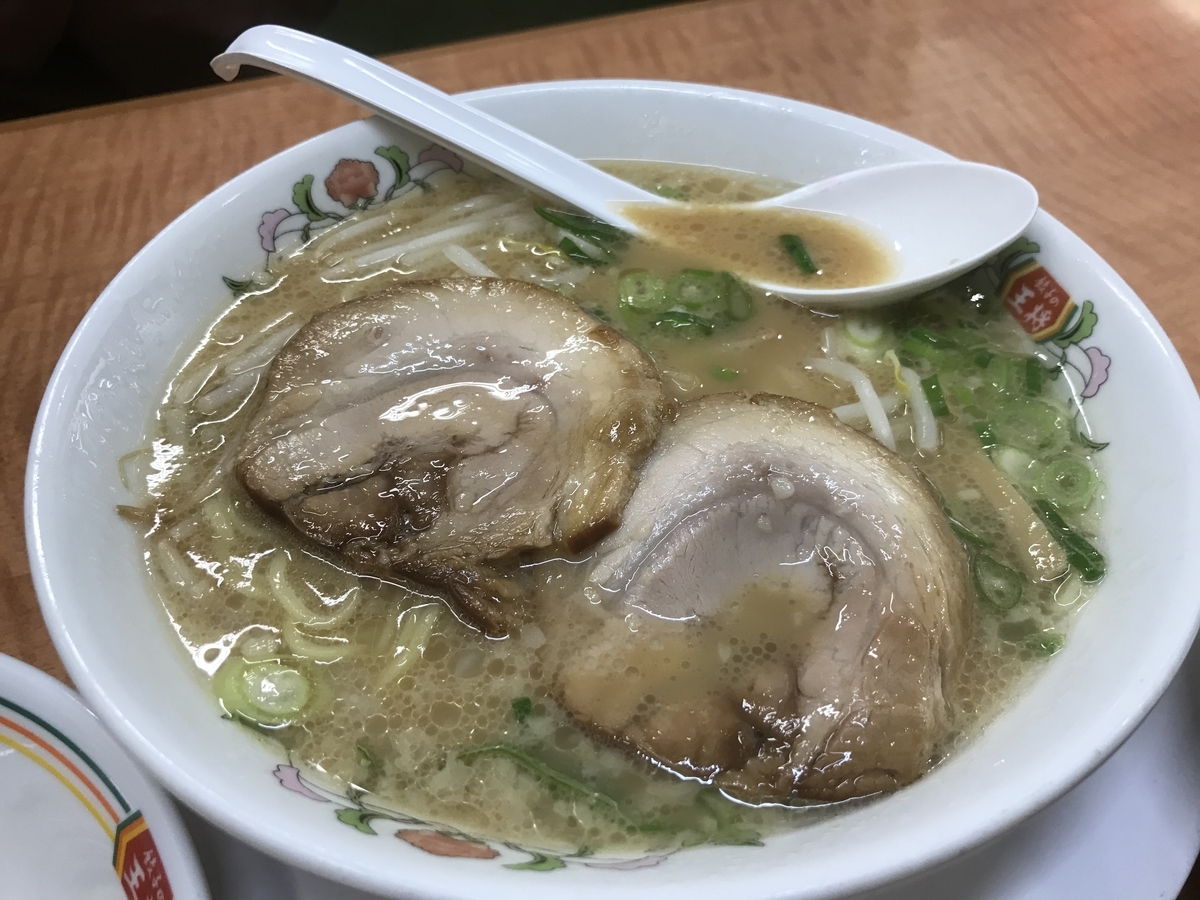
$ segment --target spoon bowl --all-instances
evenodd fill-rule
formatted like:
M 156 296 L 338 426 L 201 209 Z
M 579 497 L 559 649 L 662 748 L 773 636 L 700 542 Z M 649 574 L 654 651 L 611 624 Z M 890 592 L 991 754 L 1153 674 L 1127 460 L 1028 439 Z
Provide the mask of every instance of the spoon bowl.
M 982 164 L 950 161 L 902 163 L 854 170 L 754 204 L 756 208 L 800 211 L 844 218 L 874 236 L 896 259 L 884 280 L 860 286 L 827 289 L 746 278 L 768 292 L 803 305 L 846 308 L 879 305 L 939 285 L 967 271 L 1012 241 L 1028 226 L 1039 206 L 1035 188 L 1017 174 Z M 646 237 L 645 231 L 622 211 L 631 204 L 671 204 L 675 202 L 633 186 L 395 69 L 341 45 L 292 29 L 264 24 L 247 30 L 210 64 L 221 78 L 232 81 L 242 65 L 251 65 L 316 83 L 455 151 L 470 160 L 540 194 L 545 194 L 631 233 Z

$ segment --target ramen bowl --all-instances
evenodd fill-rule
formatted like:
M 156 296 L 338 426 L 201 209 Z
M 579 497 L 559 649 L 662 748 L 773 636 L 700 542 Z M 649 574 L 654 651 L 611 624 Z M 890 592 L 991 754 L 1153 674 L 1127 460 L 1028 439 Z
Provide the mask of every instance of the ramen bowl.
M 455 165 L 447 151 L 381 120 L 367 119 L 313 138 L 247 171 L 193 206 L 146 246 L 101 294 L 63 353 L 41 406 L 29 459 L 26 516 L 33 571 L 45 618 L 68 671 L 88 703 L 132 753 L 181 800 L 230 833 L 292 864 L 386 896 L 455 898 L 606 897 L 619 892 L 674 898 L 717 896 L 816 898 L 838 896 L 909 875 L 986 841 L 1062 794 L 1110 755 L 1152 707 L 1182 662 L 1197 627 L 1200 599 L 1188 561 L 1200 547 L 1200 471 L 1192 459 L 1200 438 L 1200 403 L 1183 364 L 1151 314 L 1111 267 L 1059 222 L 1040 211 L 1027 233 L 1032 278 L 1010 293 L 1010 306 L 1070 380 L 1094 438 L 1109 444 L 1097 457 L 1106 492 L 1099 544 L 1108 558 L 1108 575 L 1073 624 L 1065 648 L 1048 660 L 1004 711 L 971 742 L 910 787 L 752 846 L 707 846 L 622 860 L 556 853 L 463 835 L 314 782 L 277 749 L 222 718 L 212 692 L 181 645 L 145 573 L 137 536 L 113 511 L 128 499 L 117 470 L 120 457 L 140 444 L 181 347 L 230 302 L 229 284 L 263 269 L 266 255 L 287 232 L 324 227 L 319 217 L 333 200 L 321 193 L 324 180 L 344 160 L 372 160 L 375 148 L 400 145 L 419 166 Z M 476 106 L 584 158 L 661 160 L 732 168 L 804 183 L 863 166 L 947 157 L 936 149 L 878 125 L 791 100 L 707 86 L 637 81 L 591 81 L 506 87 L 467 95 Z

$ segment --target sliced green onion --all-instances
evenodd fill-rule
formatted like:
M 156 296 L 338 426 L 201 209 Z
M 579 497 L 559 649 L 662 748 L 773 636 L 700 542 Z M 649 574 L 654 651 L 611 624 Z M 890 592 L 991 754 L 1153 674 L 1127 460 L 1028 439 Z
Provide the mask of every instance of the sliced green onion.
M 972 530 L 965 525 L 955 517 L 947 514 L 947 521 L 953 533 L 962 539 L 968 542 L 984 548 L 991 548 L 994 546 L 993 542 L 983 537 Z
M 1025 388 L 1027 395 L 1036 396 L 1041 393 L 1045 382 L 1045 370 L 1038 359 L 1028 356 L 1025 363 Z
M 791 234 L 784 234 L 779 236 L 779 242 L 784 250 L 793 260 L 801 271 L 807 274 L 819 274 L 819 270 L 811 258 L 803 242 L 798 235 Z
M 901 348 L 912 356 L 937 361 L 945 360 L 948 355 L 957 352 L 958 348 L 956 343 L 952 339 L 923 328 L 918 327 L 913 329 L 905 335 L 901 342 Z
M 714 321 L 683 311 L 669 310 L 658 315 L 652 322 L 653 327 L 664 332 L 684 337 L 706 336 L 712 334 L 716 327 Z
M 951 382 L 950 387 L 953 397 L 960 406 L 965 407 L 973 407 L 975 400 L 974 392 L 968 387 L 960 383 Z
M 886 333 L 884 327 L 879 322 L 853 317 L 845 320 L 844 325 L 847 338 L 856 345 L 865 348 L 874 348 L 881 344 Z
M 1089 505 L 1095 495 L 1099 482 L 1092 468 L 1082 461 L 1069 457 L 1064 457 L 1055 460 L 1045 466 L 1034 482 L 1033 489 L 1036 494 L 1049 502 L 1058 509 L 1073 512 L 1081 511 Z
M 1005 397 L 1024 397 L 1027 393 L 1027 373 L 1024 358 L 1017 358 L 999 355 L 991 355 L 990 361 L 982 368 L 985 387 Z
M 565 230 L 588 240 L 603 243 L 618 243 L 628 240 L 628 235 L 620 229 L 589 216 L 548 209 L 534 205 L 534 211 L 545 220 Z
M 1041 632 L 1028 637 L 1023 641 L 1023 645 L 1037 656 L 1048 657 L 1054 655 L 1062 649 L 1065 643 L 1064 635 L 1054 632 Z
M 619 301 L 621 306 L 641 311 L 658 311 L 665 307 L 667 300 L 667 286 L 662 278 L 645 270 L 632 270 L 623 275 L 618 284 Z
M 972 427 L 977 434 L 984 448 L 990 450 L 999 444 L 995 432 L 988 423 L 983 421 L 973 423 Z
M 1049 502 L 1043 499 L 1037 499 L 1033 505 L 1053 537 L 1063 548 L 1067 556 L 1068 561 L 1080 574 L 1085 583 L 1093 583 L 1102 579 L 1106 571 L 1106 562 L 1103 555 L 1085 538 L 1067 524 L 1062 517 Z
M 920 384 L 929 402 L 931 408 L 935 416 L 940 418 L 950 415 L 950 411 L 948 407 L 937 374 L 921 379 Z
M 732 381 L 738 378 L 740 374 L 738 370 L 719 365 L 713 367 L 712 372 L 714 377 L 723 381 Z
M 726 310 L 731 320 L 736 321 L 745 321 L 753 315 L 754 305 L 750 292 L 740 280 L 730 273 L 725 272 L 721 274 L 725 280 Z
M 666 184 L 658 184 L 653 189 L 654 193 L 665 198 L 680 201 L 684 201 L 688 198 L 683 190 Z
M 990 423 L 993 431 L 1000 442 L 1025 451 L 1034 456 L 1044 457 L 1060 452 L 1071 440 L 1070 419 L 1056 407 L 1045 401 L 1021 398 L 1004 402 L 993 412 Z
M 1013 608 L 1020 602 L 1023 593 L 1024 579 L 1019 573 L 985 553 L 976 553 L 971 562 L 971 575 L 977 593 L 981 600 L 997 609 L 1006 610 Z
M 915 327 L 908 333 L 908 337 L 925 345 L 944 351 L 957 349 L 957 344 L 953 339 L 922 327 Z
M 668 292 L 671 301 L 691 310 L 702 310 L 711 315 L 723 310 L 727 302 L 727 282 L 722 273 L 696 269 L 687 269 L 682 271 L 671 281 Z
M 575 241 L 568 237 L 563 237 L 558 246 L 561 251 L 569 258 L 577 262 L 596 267 L 600 267 L 605 265 L 611 260 L 598 259 L 591 256 L 582 249 Z
M 261 725 L 271 727 L 283 726 L 301 718 L 313 695 L 312 686 L 308 678 L 296 668 L 274 660 L 249 663 L 239 657 L 233 657 L 226 661 L 214 676 L 213 687 L 222 705 L 230 715 Z
M 979 351 L 972 356 L 972 361 L 979 369 L 986 369 L 994 357 L 994 354 L 987 351 Z
M 519 723 L 523 723 L 533 712 L 533 705 L 532 700 L 528 697 L 521 697 L 512 701 L 511 705 L 514 716 Z

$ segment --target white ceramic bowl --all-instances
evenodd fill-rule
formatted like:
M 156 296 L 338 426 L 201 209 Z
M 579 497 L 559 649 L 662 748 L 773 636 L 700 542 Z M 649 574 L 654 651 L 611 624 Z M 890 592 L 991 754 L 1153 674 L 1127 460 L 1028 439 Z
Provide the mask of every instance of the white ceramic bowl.
M 964 750 L 910 788 L 824 823 L 770 838 L 764 847 L 703 847 L 620 865 L 585 859 L 541 859 L 498 844 L 486 849 L 428 835 L 420 825 L 374 820 L 374 837 L 335 817 L 362 822 L 349 801 L 304 785 L 278 755 L 223 719 L 148 588 L 134 534 L 113 515 L 124 498 L 116 459 L 138 445 L 177 348 L 231 299 L 219 276 L 241 277 L 263 266 L 263 249 L 297 212 L 290 188 L 304 175 L 315 173 L 317 206 L 334 203 L 321 193 L 321 180 L 342 157 L 370 160 L 379 145 L 397 143 L 415 154 L 428 144 L 378 120 L 366 120 L 312 139 L 255 167 L 196 204 L 139 253 L 105 290 L 76 332 L 53 375 L 37 422 L 28 469 L 27 530 L 36 586 L 57 648 L 87 702 L 137 757 L 185 802 L 227 830 L 296 865 L 390 896 L 475 898 L 646 895 L 662 898 L 836 896 L 912 873 L 990 838 L 1062 793 L 1107 757 L 1146 714 L 1175 673 L 1195 633 L 1200 603 L 1192 561 L 1200 544 L 1200 404 L 1187 372 L 1155 320 L 1119 276 L 1065 227 L 1041 212 L 1027 234 L 1042 247 L 1037 257 L 1074 298 L 1093 302 L 1098 324 L 1086 340 L 1060 349 L 1087 399 L 1084 409 L 1099 438 L 1112 443 L 1100 456 L 1107 493 L 1102 543 L 1110 573 L 1075 624 L 1065 650 L 1050 660 L 1019 701 Z M 806 104 L 720 88 L 649 82 L 575 82 L 502 88 L 470 95 L 476 105 L 583 157 L 659 159 L 733 167 L 804 182 L 859 166 L 945 156 L 933 148 L 882 127 Z

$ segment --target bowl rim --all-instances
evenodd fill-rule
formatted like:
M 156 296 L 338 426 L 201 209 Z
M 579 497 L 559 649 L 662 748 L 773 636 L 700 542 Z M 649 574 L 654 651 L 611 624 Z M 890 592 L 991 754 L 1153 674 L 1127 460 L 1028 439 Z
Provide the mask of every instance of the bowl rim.
M 86 702 L 140 762 L 174 794 L 209 819 L 249 843 L 292 864 L 371 890 L 395 891 L 398 885 L 364 878 L 340 860 L 312 858 L 231 811 L 218 794 L 149 743 L 93 677 L 87 661 L 69 632 L 47 569 L 39 508 L 39 492 L 45 490 L 42 466 L 48 426 L 66 397 L 76 352 L 96 332 L 102 333 L 122 311 L 122 304 L 111 300 L 146 256 L 154 254 L 167 233 L 196 218 L 210 215 L 280 157 L 326 139 L 341 129 L 359 126 L 361 119 L 313 136 L 271 156 L 227 181 L 185 210 L 141 248 L 107 285 L 79 323 L 58 360 L 43 397 L 33 431 L 26 470 L 25 524 L 32 575 L 42 612 L 59 655 Z M 973 817 L 964 828 L 918 852 L 891 856 L 839 881 L 826 896 L 837 896 L 886 884 L 932 867 L 988 841 L 1061 796 L 1110 756 L 1130 735 L 1162 695 L 1183 662 L 1200 624 L 1200 602 L 1193 604 L 1187 628 L 1180 630 L 1171 654 L 1137 694 L 1123 698 L 1105 713 L 1107 739 L 1072 755 L 1072 760 L 1032 786 L 1018 804 Z M 736 100 L 770 107 L 860 134 L 877 134 L 887 142 L 927 158 L 954 158 L 933 146 L 873 122 L 813 104 L 758 92 L 694 83 L 638 79 L 581 79 L 528 83 L 484 89 L 458 95 L 467 102 L 535 93 L 623 88 Z M 1055 218 L 1040 210 L 1036 221 L 1047 223 L 1083 266 L 1095 273 L 1137 319 L 1161 349 L 1173 380 L 1188 396 L 1188 414 L 1178 420 L 1193 445 L 1200 440 L 1200 401 L 1184 363 L 1156 319 L 1132 289 L 1100 255 Z M 400 885 L 413 896 L 445 898 L 465 896 L 432 880 Z M 786 896 L 787 886 L 774 883 L 762 896 Z M 1192 545 L 1200 547 L 1200 523 L 1193 521 L 1190 536 Z M 487 895 L 487 878 L 469 880 Z M 1193 498 L 1200 501 L 1200 491 L 1192 490 Z

